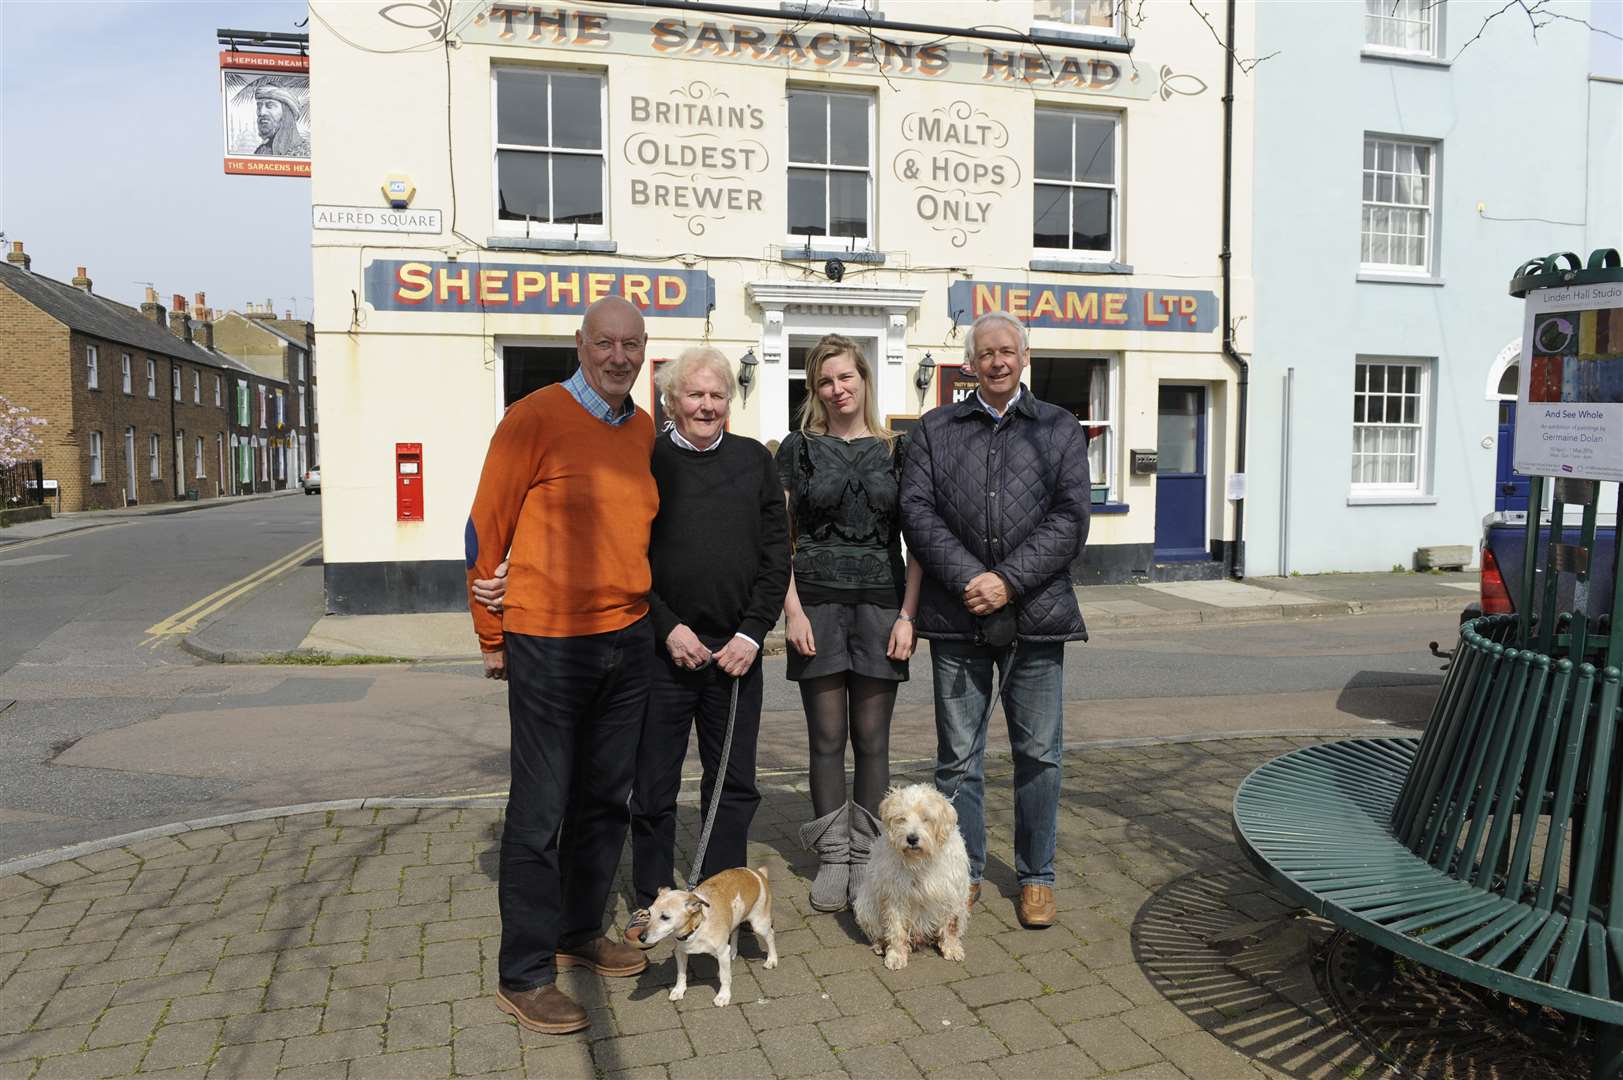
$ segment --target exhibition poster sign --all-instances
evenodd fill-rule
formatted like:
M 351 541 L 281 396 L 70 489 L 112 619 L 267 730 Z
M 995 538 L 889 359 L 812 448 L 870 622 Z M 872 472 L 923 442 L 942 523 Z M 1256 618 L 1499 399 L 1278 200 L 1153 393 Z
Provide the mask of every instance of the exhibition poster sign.
M 1518 394 L 1514 468 L 1521 474 L 1609 481 L 1623 481 L 1623 283 L 1611 282 L 1560 288 L 1536 289 L 1527 295 Z

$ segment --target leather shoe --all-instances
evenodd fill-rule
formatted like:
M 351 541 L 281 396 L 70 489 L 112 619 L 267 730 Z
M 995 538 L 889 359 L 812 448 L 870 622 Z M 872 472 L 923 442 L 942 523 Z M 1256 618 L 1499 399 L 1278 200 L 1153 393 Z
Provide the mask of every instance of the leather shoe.
M 555 966 L 560 969 L 585 967 L 600 975 L 612 977 L 631 976 L 642 972 L 647 966 L 647 959 L 638 948 L 622 942 L 616 942 L 603 935 L 569 949 L 559 948 L 555 954 Z
M 514 991 L 499 987 L 496 994 L 498 1008 L 504 1013 L 513 1016 L 521 1027 L 545 1034 L 566 1034 L 584 1030 L 591 1025 L 585 1009 L 550 983 L 524 991 Z
M 1039 929 L 1051 926 L 1056 918 L 1057 910 L 1052 888 L 1047 885 L 1030 884 L 1022 887 L 1017 909 L 1018 918 L 1022 925 L 1029 929 Z
M 981 882 L 975 882 L 970 885 L 968 896 L 967 909 L 972 912 L 976 906 L 979 900 L 981 889 Z

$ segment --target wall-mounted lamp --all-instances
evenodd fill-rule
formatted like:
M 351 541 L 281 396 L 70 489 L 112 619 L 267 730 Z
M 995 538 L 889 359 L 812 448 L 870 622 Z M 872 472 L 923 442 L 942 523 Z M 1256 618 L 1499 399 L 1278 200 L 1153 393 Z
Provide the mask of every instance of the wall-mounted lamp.
M 927 350 L 918 364 L 914 378 L 914 383 L 921 396 L 929 391 L 935 372 L 936 364 L 931 353 Z
M 759 362 L 753 350 L 749 349 L 740 359 L 737 379 L 743 402 L 747 403 L 748 397 L 755 380 L 755 370 Z

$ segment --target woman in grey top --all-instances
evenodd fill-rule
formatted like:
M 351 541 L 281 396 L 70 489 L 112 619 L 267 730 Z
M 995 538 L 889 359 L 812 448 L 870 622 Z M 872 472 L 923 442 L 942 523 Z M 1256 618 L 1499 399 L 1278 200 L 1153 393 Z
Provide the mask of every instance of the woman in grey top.
M 812 905 L 820 911 L 839 911 L 854 897 L 880 826 L 875 814 L 888 782 L 888 736 L 898 683 L 907 679 L 922 570 L 915 560 L 901 561 L 898 501 L 904 446 L 879 420 L 871 392 L 872 369 L 856 342 L 828 334 L 814 346 L 807 357 L 807 397 L 798 431 L 791 433 L 777 450 L 777 468 L 786 493 L 794 542 L 793 571 L 785 603 L 789 678 L 799 683 L 808 723 L 813 820 L 801 827 L 802 842 L 817 852 L 821 863 L 811 894 Z M 854 752 L 854 782 L 848 802 L 845 784 L 845 747 L 849 740 Z

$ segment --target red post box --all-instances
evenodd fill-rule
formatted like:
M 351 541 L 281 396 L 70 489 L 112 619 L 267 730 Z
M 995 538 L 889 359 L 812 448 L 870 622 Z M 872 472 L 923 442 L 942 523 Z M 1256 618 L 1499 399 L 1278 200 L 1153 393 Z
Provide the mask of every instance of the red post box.
M 397 521 L 424 521 L 424 504 L 422 458 L 422 443 L 397 443 L 395 455 L 396 463 L 396 487 Z

